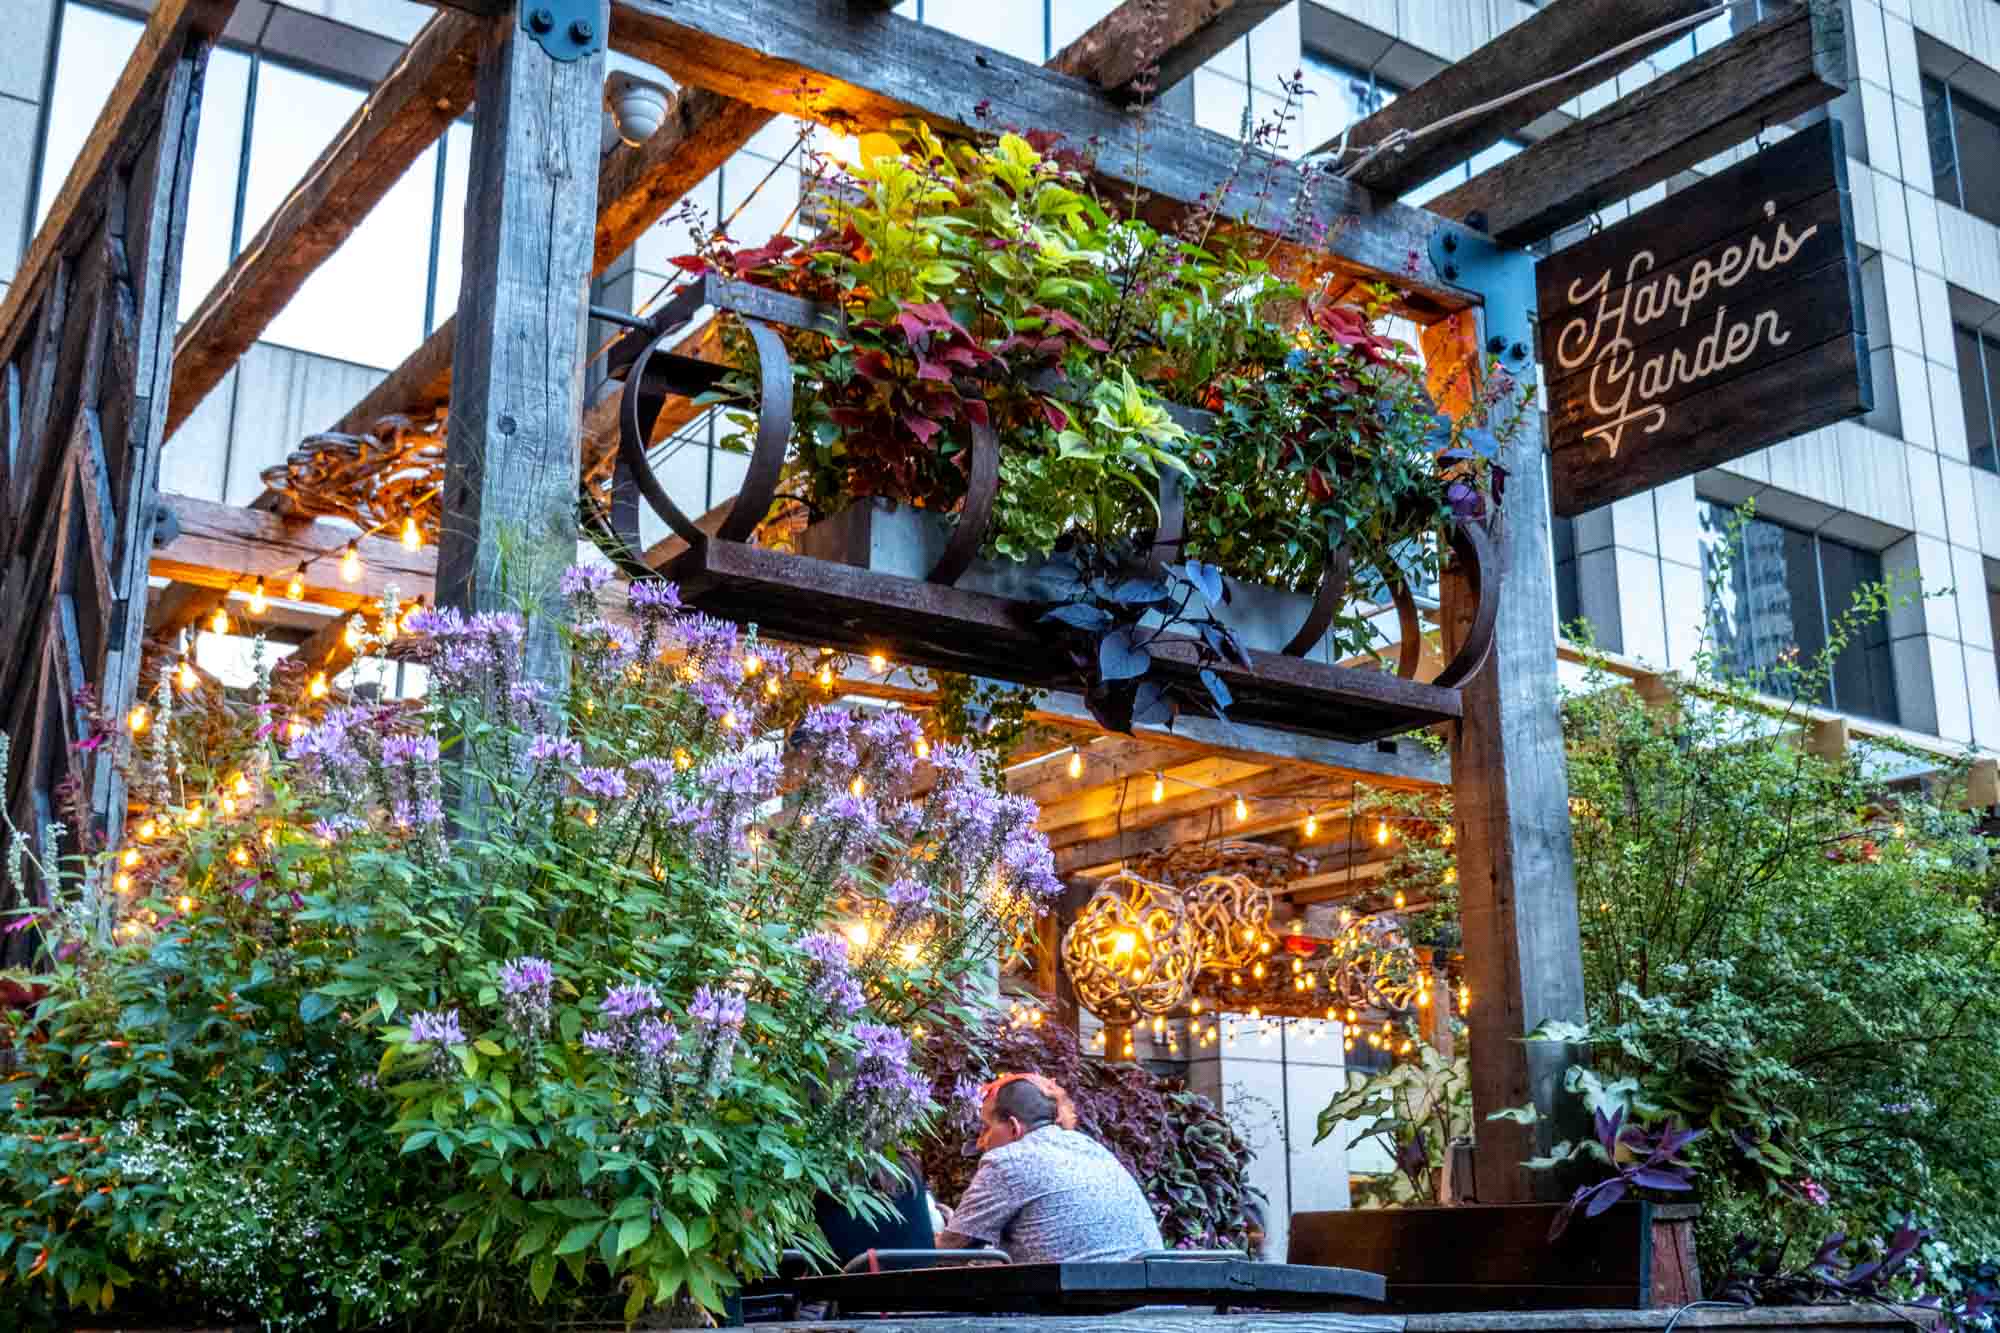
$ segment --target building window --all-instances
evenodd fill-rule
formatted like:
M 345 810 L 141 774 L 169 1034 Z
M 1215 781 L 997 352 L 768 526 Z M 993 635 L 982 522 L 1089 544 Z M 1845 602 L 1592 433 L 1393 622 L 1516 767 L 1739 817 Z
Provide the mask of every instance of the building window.
M 2000 473 L 2000 424 L 1996 424 L 1996 408 L 2000 408 L 2000 340 L 1963 325 L 1955 325 L 1954 336 L 1970 457 L 1974 465 Z
M 461 123 L 424 153 L 265 329 L 262 341 L 362 365 L 392 369 L 455 309 L 471 131 Z M 178 316 L 190 316 L 367 96 L 368 89 L 308 72 L 255 51 L 220 48 L 210 60 L 193 172 Z M 138 21 L 72 0 L 63 9 L 61 37 L 48 99 L 47 126 L 38 189 L 37 223 L 50 207 L 142 29 Z
M 1734 549 L 1728 543 L 1737 515 L 1727 506 L 1707 502 L 1701 507 L 1703 569 L 1711 587 L 1707 621 L 1720 666 L 1733 675 L 1754 677 L 1793 660 L 1810 665 L 1828 645 L 1831 629 L 1849 608 L 1857 591 L 1882 579 L 1881 555 L 1760 518 L 1743 522 Z M 1814 702 L 1851 714 L 1894 724 L 1899 720 L 1886 622 L 1878 620 L 1860 628 L 1834 662 L 1831 677 Z M 1728 573 L 1719 580 L 1714 576 L 1725 562 Z
M 1937 197 L 1989 222 L 2000 224 L 2000 110 L 1965 93 L 1945 81 L 1927 75 L 1923 80 L 1926 131 Z
M 1378 79 L 1373 72 L 1349 67 L 1315 52 L 1306 52 L 1302 59 L 1302 76 L 1305 92 L 1296 135 L 1298 142 L 1294 151 L 1309 153 L 1336 140 L 1343 131 L 1394 101 L 1404 89 Z
M 1553 565 L 1558 632 L 1566 636 L 1571 626 L 1582 617 L 1574 519 L 1557 516 L 1552 519 L 1551 529 L 1553 552 Z

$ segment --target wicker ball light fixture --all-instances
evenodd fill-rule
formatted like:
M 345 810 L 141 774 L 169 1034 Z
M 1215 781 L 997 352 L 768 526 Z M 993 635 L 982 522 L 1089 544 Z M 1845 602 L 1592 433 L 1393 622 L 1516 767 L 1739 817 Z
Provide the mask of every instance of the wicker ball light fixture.
M 1273 900 L 1269 888 L 1242 874 L 1208 874 L 1182 890 L 1189 920 L 1194 931 L 1201 969 L 1221 973 L 1249 967 L 1272 951 L 1274 936 L 1271 926 Z
M 1165 885 L 1122 871 L 1110 876 L 1082 907 L 1062 940 L 1062 958 L 1081 1005 L 1109 1025 L 1126 1028 L 1143 1018 L 1168 1014 L 1188 1000 L 1200 958 L 1196 934 L 1181 894 Z

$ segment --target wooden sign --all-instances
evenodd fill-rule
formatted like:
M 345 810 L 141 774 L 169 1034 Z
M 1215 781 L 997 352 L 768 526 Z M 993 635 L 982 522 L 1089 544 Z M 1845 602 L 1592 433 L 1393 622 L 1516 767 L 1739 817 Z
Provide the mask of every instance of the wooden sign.
M 1829 119 L 1552 256 L 1536 266 L 1541 360 L 1548 387 L 1553 512 L 1570 516 L 1713 466 L 1873 407 L 1845 151 L 1839 124 Z

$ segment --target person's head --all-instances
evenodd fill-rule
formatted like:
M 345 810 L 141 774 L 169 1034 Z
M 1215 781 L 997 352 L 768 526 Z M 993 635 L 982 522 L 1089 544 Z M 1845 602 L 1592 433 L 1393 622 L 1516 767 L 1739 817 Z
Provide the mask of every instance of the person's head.
M 982 1152 L 1005 1146 L 1049 1125 L 1074 1130 L 1077 1117 L 1068 1095 L 1060 1086 L 1041 1076 L 1032 1074 L 1008 1074 L 992 1081 L 982 1091 L 980 1133 L 976 1144 Z

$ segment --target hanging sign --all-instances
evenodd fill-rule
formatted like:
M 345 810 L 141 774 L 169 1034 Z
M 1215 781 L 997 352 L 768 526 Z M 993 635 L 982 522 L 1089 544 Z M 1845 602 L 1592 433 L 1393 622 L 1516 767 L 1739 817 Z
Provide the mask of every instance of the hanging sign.
M 1542 369 L 1547 382 L 1553 511 L 1566 517 L 1695 473 L 1873 407 L 1845 151 L 1838 123 L 1830 118 L 1538 263 L 1536 276 Z

